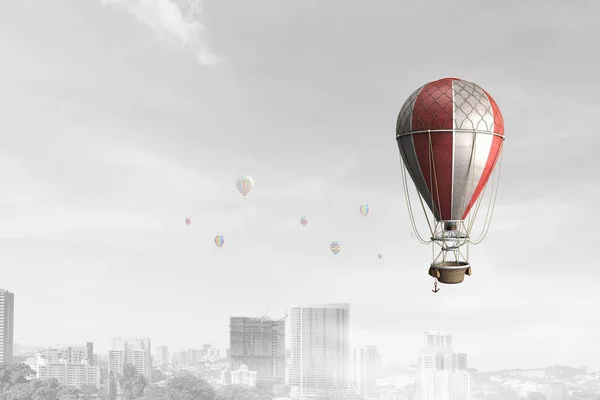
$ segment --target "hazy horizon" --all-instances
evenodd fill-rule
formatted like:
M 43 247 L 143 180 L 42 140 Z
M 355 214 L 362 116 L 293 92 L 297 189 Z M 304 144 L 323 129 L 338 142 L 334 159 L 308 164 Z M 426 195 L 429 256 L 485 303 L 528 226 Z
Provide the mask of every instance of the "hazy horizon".
M 98 352 L 105 352 L 112 337 L 149 337 L 153 347 L 164 344 L 175 349 L 210 343 L 224 351 L 229 342 L 229 316 L 281 317 L 292 304 L 349 303 L 352 344 L 375 344 L 385 361 L 408 364 L 417 357 L 423 330 L 452 332 L 455 351 L 467 353 L 469 367 L 482 370 L 562 364 L 599 370 L 600 328 L 592 306 L 600 300 L 595 284 L 600 276 L 588 237 L 594 237 L 592 211 L 600 199 L 599 162 L 595 155 L 600 138 L 593 130 L 593 114 L 600 104 L 593 87 L 600 62 L 595 43 L 600 2 L 518 1 L 487 3 L 465 0 L 452 4 L 440 0 L 406 5 L 390 0 L 373 3 L 339 0 L 294 2 L 225 0 L 101 0 L 25 0 L 0 4 L 0 49 L 4 55 L 0 79 L 0 265 L 4 272 L 0 287 L 15 293 L 15 343 L 93 343 Z M 403 193 L 394 122 L 406 98 L 423 83 L 445 77 L 459 77 L 479 84 L 495 98 L 504 116 L 506 143 L 496 209 L 487 240 L 470 251 L 474 274 L 459 285 L 443 285 L 434 296 L 428 270 L 432 251 L 412 237 Z M 244 201 L 234 182 L 240 175 L 252 175 L 256 186 Z M 336 258 L 329 251 L 331 241 L 339 241 L 344 248 Z M 367 218 L 359 214 L 359 206 L 367 202 L 372 210 Z M 212 241 L 217 234 L 224 234 L 225 245 L 218 249 Z M 298 220 L 305 215 L 309 221 L 304 229 Z

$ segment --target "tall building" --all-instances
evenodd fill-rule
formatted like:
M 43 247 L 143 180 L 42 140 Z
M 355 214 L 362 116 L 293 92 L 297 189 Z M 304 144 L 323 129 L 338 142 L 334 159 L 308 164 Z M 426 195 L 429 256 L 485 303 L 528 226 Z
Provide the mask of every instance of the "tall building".
M 366 346 L 356 348 L 354 354 L 354 377 L 357 394 L 366 400 L 376 398 L 377 396 L 375 374 L 375 369 L 378 356 L 378 352 L 374 346 Z
M 452 335 L 447 333 L 437 332 L 424 332 L 424 348 L 448 349 L 452 349 Z
M 154 360 L 156 364 L 160 365 L 164 364 L 168 364 L 170 362 L 169 355 L 168 346 L 157 346 L 155 350 L 155 355 Z
M 207 344 L 203 345 L 202 353 L 203 361 L 215 361 L 219 360 L 220 356 L 219 354 L 219 350 L 215 348 L 213 348 L 211 344 Z
M 93 352 L 93 344 L 89 342 L 84 345 L 61 345 L 47 349 L 36 354 L 35 361 L 32 367 L 36 372 L 37 379 L 45 379 L 56 378 L 61 384 L 79 387 L 86 385 L 100 386 L 100 369 L 97 365 Z
M 257 372 L 249 370 L 248 366 L 242 365 L 238 370 L 230 372 L 231 376 L 231 384 L 235 385 L 239 385 L 252 387 L 256 387 L 257 383 Z
M 0 289 L 0 365 L 7 364 L 11 364 L 13 361 L 13 343 L 14 321 L 14 294 L 4 289 Z
M 123 373 L 125 364 L 131 364 L 136 368 L 137 372 L 142 374 L 149 383 L 151 380 L 152 365 L 151 346 L 150 339 L 130 339 L 114 338 L 111 342 L 108 354 L 109 358 L 108 368 L 109 392 L 113 386 L 118 394 L 122 393 L 119 384 L 119 376 Z
M 173 354 L 172 361 L 174 364 L 187 365 L 189 364 L 189 354 L 188 350 L 183 350 L 176 352 Z
M 87 353 L 87 360 L 89 365 L 97 365 L 97 357 L 94 353 L 93 342 L 88 342 L 86 343 Z
M 326 305 L 294 306 L 291 311 L 291 354 L 290 381 L 292 398 L 313 397 L 321 394 L 334 396 L 356 394 L 349 384 L 348 374 L 349 364 L 349 304 L 324 304 Z
M 230 366 L 232 371 L 238 370 L 242 365 L 246 365 L 250 371 L 257 372 L 257 388 L 272 390 L 274 385 L 284 383 L 285 375 L 285 319 L 273 320 L 269 318 L 230 317 L 230 341 L 229 356 Z
M 49 347 L 35 354 L 40 354 L 42 357 L 50 362 L 56 362 L 63 360 L 71 364 L 78 364 L 84 362 L 88 362 L 89 365 L 95 365 L 95 356 L 93 353 L 93 342 L 88 342 L 84 345 L 58 345 L 54 347 Z
M 453 351 L 452 346 L 452 338 L 451 334 L 424 332 L 424 347 L 420 348 L 418 362 L 419 368 L 420 394 L 421 400 L 470 400 L 471 396 L 471 376 L 467 370 L 467 357 L 465 353 L 458 353 Z
M 203 351 L 199 349 L 188 349 L 188 360 L 189 364 L 194 365 L 195 365 L 203 361 Z
M 452 348 L 452 335 L 447 333 L 440 333 L 424 332 L 424 346 L 419 350 L 418 364 L 421 369 L 436 369 L 443 370 L 447 369 L 456 370 L 467 370 L 467 354 L 454 352 Z
M 459 370 L 438 370 L 432 369 L 423 372 L 423 377 L 421 389 L 421 399 L 426 400 L 471 400 L 471 377 L 469 371 Z

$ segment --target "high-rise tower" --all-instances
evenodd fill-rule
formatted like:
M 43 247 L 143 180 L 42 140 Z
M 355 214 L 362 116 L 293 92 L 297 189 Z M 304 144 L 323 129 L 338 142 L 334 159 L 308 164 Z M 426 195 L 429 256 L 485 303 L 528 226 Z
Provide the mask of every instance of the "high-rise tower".
M 0 365 L 7 364 L 11 364 L 13 360 L 13 343 L 14 321 L 14 294 L 4 289 L 0 289 Z
M 326 304 L 324 305 L 298 306 L 292 307 L 291 316 L 292 321 L 291 334 L 291 359 L 290 375 L 291 397 L 299 397 L 315 396 L 321 393 L 333 395 L 353 394 L 348 381 L 349 355 L 349 304 Z

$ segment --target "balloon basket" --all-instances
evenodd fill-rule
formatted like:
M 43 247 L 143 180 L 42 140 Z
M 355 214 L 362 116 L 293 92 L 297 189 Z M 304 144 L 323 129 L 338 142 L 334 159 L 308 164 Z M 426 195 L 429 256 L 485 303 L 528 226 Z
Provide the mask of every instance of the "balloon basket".
M 469 263 L 460 261 L 445 261 L 431 264 L 429 271 L 429 275 L 437 279 L 440 283 L 449 284 L 457 284 L 463 282 L 465 274 L 471 276 L 471 267 Z

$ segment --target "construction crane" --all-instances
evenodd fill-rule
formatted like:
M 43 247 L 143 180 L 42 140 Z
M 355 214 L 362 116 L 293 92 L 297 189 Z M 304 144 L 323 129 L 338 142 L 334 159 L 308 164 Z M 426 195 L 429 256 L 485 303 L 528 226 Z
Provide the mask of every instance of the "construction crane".
M 282 318 L 279 319 L 284 321 L 285 321 L 285 320 L 289 315 L 288 310 L 287 312 L 287 308 L 286 307 L 285 314 Z

